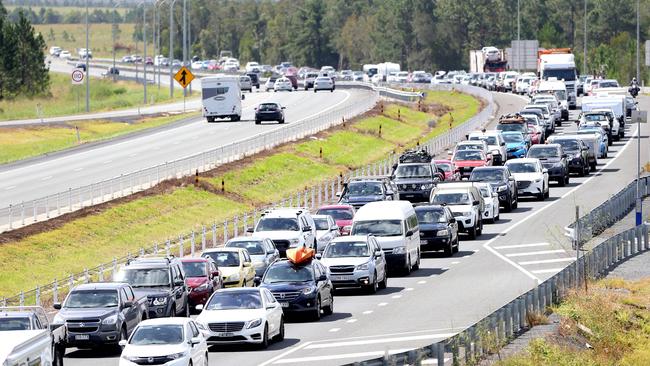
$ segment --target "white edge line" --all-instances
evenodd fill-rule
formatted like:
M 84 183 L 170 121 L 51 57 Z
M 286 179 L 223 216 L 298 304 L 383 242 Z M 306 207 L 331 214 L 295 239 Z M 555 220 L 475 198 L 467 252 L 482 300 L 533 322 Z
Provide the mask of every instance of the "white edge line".
M 508 249 L 525 248 L 529 247 L 546 246 L 550 245 L 550 243 L 532 243 L 530 244 L 511 245 L 501 246 L 494 247 L 494 249 Z
M 636 131 L 616 155 L 613 159 L 609 161 L 606 165 L 599 169 L 586 180 L 563 195 L 558 199 L 543 207 L 509 227 L 502 231 L 501 235 L 506 234 L 535 216 L 559 202 L 566 197 L 570 195 L 598 176 L 597 173 L 601 172 L 618 159 L 634 139 L 633 137 L 639 134 L 641 130 L 637 129 Z M 527 276 L 539 283 L 541 283 L 541 279 L 518 264 L 503 255 L 489 245 L 500 238 L 500 236 L 498 236 L 483 244 L 483 247 L 495 255 L 511 265 Z
M 537 255 L 541 255 L 559 253 L 565 253 L 567 252 L 563 249 L 559 249 L 555 250 L 539 251 L 533 252 L 515 253 L 507 254 L 506 256 L 510 258 L 515 257 L 532 256 Z
M 265 362 L 260 364 L 259 366 L 264 366 L 269 365 L 287 356 L 304 348 L 310 345 L 313 342 L 306 342 L 294 348 L 290 349 L 285 352 L 281 353 L 281 354 L 270 359 Z

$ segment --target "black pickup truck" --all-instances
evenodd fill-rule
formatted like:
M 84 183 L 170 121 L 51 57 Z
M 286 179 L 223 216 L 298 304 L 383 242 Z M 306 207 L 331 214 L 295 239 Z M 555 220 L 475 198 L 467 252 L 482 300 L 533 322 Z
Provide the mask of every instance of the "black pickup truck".
M 401 155 L 399 159 L 399 163 L 393 167 L 391 178 L 398 188 L 399 196 L 399 200 L 407 200 L 411 202 L 428 202 L 431 191 L 438 183 L 444 180 L 444 172 L 436 166 L 431 155 L 426 150 L 408 150 Z

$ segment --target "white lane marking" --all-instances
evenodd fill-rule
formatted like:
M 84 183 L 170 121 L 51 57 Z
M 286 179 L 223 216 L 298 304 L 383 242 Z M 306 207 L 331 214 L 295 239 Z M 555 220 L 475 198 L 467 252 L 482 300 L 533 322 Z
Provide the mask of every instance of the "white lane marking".
M 72 171 L 76 172 L 80 172 L 79 171 L 83 170 L 83 167 L 78 167 L 80 168 L 76 168 Z
M 171 144 L 176 145 L 180 144 L 180 141 L 176 141 Z
M 520 265 L 525 265 L 542 264 L 551 263 L 566 262 L 570 262 L 575 261 L 575 258 L 558 258 L 556 259 L 540 260 L 519 262 Z
M 322 356 L 315 356 L 295 358 L 281 359 L 273 363 L 275 364 L 305 363 L 318 361 L 335 360 L 349 358 L 365 358 L 384 355 L 386 351 L 372 351 L 368 352 L 363 352 L 343 354 Z M 408 349 L 399 349 L 388 351 L 389 354 L 394 354 L 408 351 L 412 349 L 412 348 Z
M 112 160 L 106 160 L 108 161 L 104 161 L 103 164 L 108 164 L 112 163 Z
M 504 235 L 518 227 L 537 215 L 556 204 L 582 187 L 593 179 L 600 175 L 599 173 L 606 169 L 621 156 L 634 139 L 634 137 L 640 133 L 638 127 L 632 136 L 610 161 L 579 185 L 573 188 L 567 192 L 558 199 L 541 208 L 509 227 L 502 231 L 501 235 Z M 506 257 L 490 246 L 495 241 L 499 239 L 498 235 L 482 245 L 485 248 L 498 257 L 514 267 L 527 276 L 539 283 L 541 282 L 541 279 L 515 262 Z
M 308 346 L 313 342 L 305 342 L 305 343 L 280 354 L 280 355 L 274 357 L 259 365 L 260 366 L 264 366 L 269 365 L 280 359 L 281 359 Z
M 530 272 L 537 274 L 552 273 L 556 273 L 564 269 L 565 268 L 552 268 L 552 269 L 534 270 Z
M 382 307 L 388 305 L 388 303 L 384 302 L 380 303 L 378 303 L 377 306 Z M 394 295 L 393 298 L 399 298 L 402 296 L 400 295 Z M 394 297 L 397 296 L 399 297 Z
M 5 190 L 10 190 L 16 187 L 15 184 L 14 186 L 10 186 L 5 188 Z
M 461 262 L 459 261 L 452 261 L 451 264 L 458 264 Z
M 420 284 L 426 284 L 427 281 L 423 280 L 421 280 L 416 283 Z
M 328 331 L 330 332 L 337 332 L 342 328 L 333 328 Z
M 472 252 L 476 253 L 480 251 L 480 250 L 481 249 L 477 249 Z
M 419 340 L 425 340 L 451 337 L 457 333 L 433 333 L 435 334 L 414 335 L 399 337 L 392 337 L 376 339 L 369 339 L 353 341 L 346 341 L 317 344 L 313 343 L 304 349 L 321 349 L 343 347 L 347 347 L 386 343 L 401 342 L 407 342 Z
M 130 154 L 129 157 L 133 158 L 131 157 L 135 157 L 139 154 L 135 153 L 134 154 Z
M 368 315 L 370 314 L 373 313 L 373 310 L 367 310 L 365 311 L 361 314 Z
M 415 289 L 411 288 L 406 288 L 405 291 L 412 291 Z
M 530 252 L 518 253 L 508 254 L 505 256 L 510 257 L 516 257 L 529 256 L 540 255 L 558 253 L 566 253 L 566 251 L 562 249 L 557 249 L 559 250 L 550 250 L 542 251 Z
M 394 295 L 390 298 L 394 299 L 398 299 L 402 297 L 402 295 Z M 380 303 L 382 304 L 378 304 L 378 306 L 386 306 L 384 305 L 380 305 L 385 303 Z
M 48 180 L 52 178 L 51 174 L 50 176 L 43 177 L 41 180 L 44 181 Z
M 345 322 L 347 323 L 354 323 L 358 321 L 357 319 L 353 318 L 354 319 L 350 319 Z
M 493 248 L 495 249 L 508 249 L 525 248 L 532 247 L 547 246 L 551 244 L 549 243 L 533 243 L 529 244 L 511 245 L 501 246 L 497 246 Z

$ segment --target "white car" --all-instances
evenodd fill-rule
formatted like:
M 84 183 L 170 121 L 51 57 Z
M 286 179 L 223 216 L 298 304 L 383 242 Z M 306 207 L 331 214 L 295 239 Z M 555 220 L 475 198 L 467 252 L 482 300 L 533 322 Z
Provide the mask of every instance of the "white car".
M 317 251 L 322 252 L 325 247 L 335 238 L 339 236 L 340 234 L 339 228 L 333 218 L 329 215 L 312 215 L 313 218 L 316 225 Z
M 549 175 L 547 169 L 543 167 L 539 159 L 531 158 L 523 158 L 506 161 L 506 165 L 509 169 L 517 182 L 518 192 L 518 196 L 534 196 L 542 201 L 549 197 Z
M 328 90 L 332 92 L 335 90 L 335 86 L 333 80 L 329 77 L 320 77 L 320 76 L 315 79 L 314 84 L 314 90 L 315 94 L 318 90 Z
M 257 236 L 264 237 L 271 239 L 283 257 L 287 249 L 303 246 L 315 249 L 317 245 L 316 236 L 316 229 L 314 221 L 308 210 L 300 208 L 279 208 L 265 211 L 258 222 L 253 231 Z
M 269 77 L 265 83 L 264 86 L 266 92 L 267 90 L 267 92 L 274 89 L 275 82 L 277 81 L 277 78 L 271 77 Z
M 201 61 L 195 61 L 191 63 L 191 69 L 194 70 L 201 70 L 203 62 Z
M 65 50 L 64 50 L 59 53 L 59 58 L 64 59 L 69 59 L 71 57 L 71 53 L 69 51 Z
M 258 287 L 256 288 L 244 288 L 220 289 L 213 293 L 204 306 L 198 304 L 197 309 L 202 310 L 196 319 L 202 332 L 207 338 L 207 343 L 211 345 L 218 344 L 235 344 L 248 343 L 257 344 L 263 348 L 267 347 L 271 339 L 282 341 L 285 335 L 284 319 L 282 307 L 268 289 Z
M 139 323 L 128 340 L 120 341 L 120 346 L 124 347 L 119 362 L 119 366 L 134 366 L 152 364 L 172 366 L 185 366 L 189 364 L 197 366 L 208 366 L 208 347 L 205 338 L 193 319 L 182 317 L 176 318 L 161 318 L 146 320 Z
M 484 202 L 483 219 L 487 220 L 493 223 L 500 219 L 500 207 L 499 203 L 498 194 L 493 192 L 491 187 L 489 183 L 482 182 L 474 183 L 474 184 L 479 190 Z
M 273 87 L 274 92 L 283 91 L 287 91 L 292 92 L 293 90 L 292 84 L 290 80 L 285 77 L 283 77 L 276 80 Z
M 255 62 L 248 62 L 245 67 L 247 73 L 259 73 L 261 69 L 259 63 Z
M 488 146 L 488 150 L 492 155 L 493 161 L 493 165 L 502 165 L 506 161 L 507 157 L 507 151 L 506 144 L 501 131 L 495 130 L 489 130 L 487 131 L 483 131 L 473 132 L 468 135 L 468 140 L 471 141 L 478 140 L 482 140 L 486 141 Z

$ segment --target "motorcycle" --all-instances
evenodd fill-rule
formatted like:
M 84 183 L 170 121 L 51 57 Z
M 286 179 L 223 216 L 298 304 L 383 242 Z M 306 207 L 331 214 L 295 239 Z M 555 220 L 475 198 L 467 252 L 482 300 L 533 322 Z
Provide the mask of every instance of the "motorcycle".
M 630 94 L 631 94 L 633 98 L 636 98 L 638 96 L 640 89 L 638 86 L 634 85 L 635 86 L 631 86 L 628 90 Z

